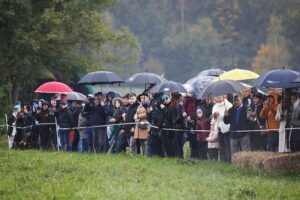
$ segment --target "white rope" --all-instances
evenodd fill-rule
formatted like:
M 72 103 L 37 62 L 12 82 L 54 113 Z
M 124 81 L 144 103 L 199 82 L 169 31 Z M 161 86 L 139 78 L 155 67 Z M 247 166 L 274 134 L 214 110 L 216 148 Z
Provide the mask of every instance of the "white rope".
M 76 127 L 68 128 L 57 128 L 60 130 L 77 130 L 89 128 L 101 128 L 114 126 L 131 125 L 136 125 L 140 122 L 135 122 L 131 123 L 127 123 L 109 124 L 105 125 L 89 126 Z M 149 128 L 159 129 L 168 131 L 181 132 L 187 132 L 185 131 L 194 132 L 210 132 L 210 130 L 199 130 L 191 129 L 193 130 L 186 129 L 182 129 L 164 128 L 160 128 L 156 126 L 152 125 L 148 122 L 144 122 L 147 124 Z M 279 131 L 279 129 L 258 129 L 254 130 L 234 130 L 230 131 L 229 129 L 229 132 L 240 133 L 259 132 L 262 132 Z M 19 127 L 11 125 L 0 125 L 1 127 L 6 126 L 15 128 L 20 129 L 26 129 L 31 128 L 34 126 L 45 126 L 56 125 L 56 123 L 39 123 L 39 124 L 22 127 Z M 294 127 L 292 128 L 285 128 L 285 130 L 300 130 L 300 127 Z

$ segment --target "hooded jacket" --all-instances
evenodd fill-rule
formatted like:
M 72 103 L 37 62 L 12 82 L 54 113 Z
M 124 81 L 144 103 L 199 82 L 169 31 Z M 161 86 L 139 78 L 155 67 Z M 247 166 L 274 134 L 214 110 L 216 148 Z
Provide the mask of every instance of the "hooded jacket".
M 215 125 L 216 123 L 217 128 L 221 130 L 222 133 L 227 133 L 229 131 L 230 125 L 224 123 L 224 117 L 225 109 L 229 110 L 232 106 L 232 104 L 226 99 L 223 101 L 225 102 L 217 103 L 213 106 L 212 113 L 219 112 L 220 114 L 215 120 L 213 117 L 212 121 Z

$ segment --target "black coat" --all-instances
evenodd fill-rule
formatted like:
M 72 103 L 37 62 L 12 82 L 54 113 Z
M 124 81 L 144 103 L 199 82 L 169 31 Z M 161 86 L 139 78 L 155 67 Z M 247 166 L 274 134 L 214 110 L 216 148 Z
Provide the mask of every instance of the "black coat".
M 172 113 L 170 107 L 170 102 L 169 104 L 165 105 L 167 104 L 164 104 L 165 108 L 162 110 L 163 114 L 163 123 L 162 127 L 165 128 L 172 128 Z
M 183 116 L 183 107 L 181 103 L 179 103 L 177 104 L 171 108 L 172 121 L 173 127 L 173 128 L 178 129 L 184 129 L 186 128 L 186 124 L 185 119 Z
M 225 124 L 230 124 L 230 138 L 241 138 L 247 135 L 249 133 L 245 132 L 234 132 L 232 131 L 245 130 L 249 130 L 249 120 L 247 117 L 247 108 L 246 106 L 242 106 L 239 117 L 238 121 L 236 121 L 236 118 L 237 110 L 235 107 L 231 107 L 228 111 L 228 115 L 226 116 L 224 116 L 224 120 Z
M 134 116 L 136 113 L 137 109 L 139 106 L 139 104 L 137 100 L 134 104 L 130 105 L 126 113 L 125 122 L 126 123 L 133 123 L 135 122 L 134 117 Z M 131 132 L 131 128 L 132 128 L 136 125 L 124 125 L 123 128 L 125 132 L 126 133 L 124 133 L 126 137 L 132 136 L 134 134 Z
M 74 126 L 73 115 L 72 111 L 68 108 L 63 109 L 61 108 L 57 113 L 57 122 L 61 129 L 62 128 L 72 128 Z
M 36 115 L 36 120 L 40 123 L 54 123 L 55 121 L 54 117 L 51 113 L 49 109 L 45 110 L 41 110 L 41 112 Z M 39 132 L 47 132 L 45 131 L 49 132 L 51 127 L 55 127 L 52 125 L 42 125 L 40 126 L 39 127 Z
M 76 106 L 78 107 L 74 107 L 73 114 L 74 127 L 78 127 L 79 117 L 80 114 L 83 108 L 82 106 Z

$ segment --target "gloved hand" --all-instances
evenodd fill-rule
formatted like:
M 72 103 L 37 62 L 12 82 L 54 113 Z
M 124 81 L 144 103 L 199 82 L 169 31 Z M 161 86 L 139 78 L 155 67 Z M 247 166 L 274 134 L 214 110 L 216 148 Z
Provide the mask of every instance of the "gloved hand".
M 183 112 L 183 117 L 186 117 L 187 115 L 187 113 L 185 112 Z

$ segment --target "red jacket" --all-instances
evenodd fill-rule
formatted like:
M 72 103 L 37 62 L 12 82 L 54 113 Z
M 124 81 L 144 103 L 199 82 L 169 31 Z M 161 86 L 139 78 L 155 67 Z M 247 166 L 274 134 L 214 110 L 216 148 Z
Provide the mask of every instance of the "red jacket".
M 196 100 L 193 96 L 192 98 L 187 96 L 188 97 L 184 97 L 183 102 L 183 112 L 186 112 L 188 116 L 192 116 L 192 115 L 196 114 L 197 107 Z
M 210 118 L 203 118 L 199 119 L 198 117 L 196 124 L 196 130 L 208 130 L 205 132 L 196 132 L 197 134 L 197 141 L 202 142 L 206 142 L 206 139 L 209 135 L 210 125 Z

